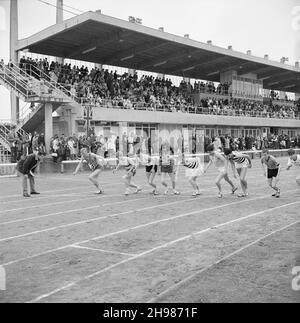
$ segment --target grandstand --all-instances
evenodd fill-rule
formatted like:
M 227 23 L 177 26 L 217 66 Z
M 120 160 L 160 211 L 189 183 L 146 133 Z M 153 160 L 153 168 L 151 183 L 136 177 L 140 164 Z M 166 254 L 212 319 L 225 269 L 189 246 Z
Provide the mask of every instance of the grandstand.
M 11 51 L 11 60 L 9 64 L 1 63 L 0 84 L 8 88 L 17 99 L 12 101 L 12 120 L 16 125 L 18 131 L 45 133 L 46 148 L 49 153 L 51 140 L 55 134 L 69 136 L 74 134 L 121 137 L 125 132 L 137 135 L 158 136 L 162 134 L 187 132 L 186 141 L 196 135 L 196 141 L 204 141 L 204 136 L 211 137 L 225 135 L 244 138 L 250 136 L 254 138 L 272 135 L 286 135 L 293 139 L 300 134 L 299 105 L 298 101 L 300 90 L 300 71 L 298 62 L 293 66 L 269 60 L 267 56 L 263 58 L 253 56 L 249 51 L 245 54 L 213 45 L 211 42 L 203 43 L 184 37 L 169 34 L 162 29 L 156 30 L 137 23 L 133 20 L 125 21 L 104 15 L 100 11 L 83 13 L 75 17 L 56 24 L 25 39 L 17 40 L 15 47 Z M 63 63 L 63 60 L 83 61 L 94 64 L 94 68 L 78 67 Z M 122 75 L 105 71 L 104 65 L 126 68 L 128 71 Z M 10 151 L 6 133 L 1 132 L 1 151 Z M 19 99 L 31 105 L 20 111 L 18 103 L 13 103 Z M 172 76 L 181 77 L 182 81 L 178 87 L 171 83 Z M 45 56 L 58 57 L 60 63 L 46 61 Z M 287 100 L 286 91 L 295 93 L 295 101 Z M 40 54 L 40 60 L 33 60 L 28 58 L 29 53 Z M 92 116 L 87 116 L 87 105 L 92 112 Z M 142 71 L 151 72 L 153 76 L 145 76 Z M 12 16 L 16 19 L 15 8 L 13 3 Z M 16 37 L 13 30 L 11 37 Z

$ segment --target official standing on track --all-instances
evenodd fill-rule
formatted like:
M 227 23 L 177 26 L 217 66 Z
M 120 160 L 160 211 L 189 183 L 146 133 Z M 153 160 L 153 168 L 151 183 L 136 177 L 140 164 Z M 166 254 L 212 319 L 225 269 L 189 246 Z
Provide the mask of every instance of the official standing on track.
M 35 176 L 34 174 L 37 169 L 41 159 L 39 155 L 39 151 L 35 150 L 34 152 L 18 162 L 17 167 L 17 169 L 22 176 L 23 192 L 23 196 L 27 198 L 28 198 L 32 195 L 37 195 L 41 194 L 37 192 L 35 188 Z M 27 182 L 29 178 L 30 190 L 30 195 L 28 192 L 28 184 Z

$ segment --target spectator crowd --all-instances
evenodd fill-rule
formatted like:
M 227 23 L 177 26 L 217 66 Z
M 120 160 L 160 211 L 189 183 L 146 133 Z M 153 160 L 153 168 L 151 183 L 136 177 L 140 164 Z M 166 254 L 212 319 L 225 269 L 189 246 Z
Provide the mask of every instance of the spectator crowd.
M 117 152 L 120 151 L 131 153 L 138 147 L 138 150 L 149 154 L 158 152 L 158 148 L 162 139 L 151 138 L 140 136 L 129 136 L 125 133 L 122 135 L 105 137 L 101 135 L 97 136 L 93 134 L 80 136 L 73 134 L 72 136 L 56 135 L 50 140 L 50 152 L 54 162 L 60 162 L 66 160 L 77 160 L 80 156 L 80 149 L 87 148 L 92 152 L 106 158 L 115 157 Z M 271 134 L 265 137 L 259 136 L 233 137 L 226 135 L 211 137 L 204 137 L 204 153 L 209 145 L 213 144 L 216 149 L 221 149 L 230 148 L 233 150 L 242 151 L 261 150 L 265 148 L 274 149 L 279 149 L 300 148 L 300 136 L 291 138 L 287 135 L 279 135 Z M 34 150 L 38 150 L 41 154 L 46 155 L 45 137 L 43 133 L 39 134 L 37 133 L 20 135 L 12 128 L 7 138 L 9 142 L 11 150 L 11 162 L 14 163 L 29 154 Z M 196 136 L 192 136 L 190 143 L 190 153 L 201 153 L 196 147 L 198 145 Z M 181 144 L 177 143 L 172 145 L 176 146 L 181 148 Z
M 156 77 L 144 75 L 139 79 L 137 73 L 132 74 L 126 73 L 120 75 L 116 72 L 95 68 L 89 69 L 85 66 L 80 67 L 69 64 L 60 64 L 56 62 L 49 63 L 46 59 L 33 59 L 24 57 L 20 61 L 19 66 L 28 73 L 32 73 L 36 76 L 42 77 L 41 71 L 48 75 L 49 79 L 62 85 L 69 91 L 69 95 L 81 102 L 93 102 L 95 106 L 112 108 L 157 110 L 174 112 L 237 116 L 260 116 L 266 118 L 300 118 L 300 104 L 286 105 L 273 104 L 271 99 L 269 106 L 258 101 L 230 98 L 229 94 L 230 84 L 220 84 L 216 86 L 213 82 L 197 82 L 193 85 L 183 80 L 177 88 L 170 79 Z M 51 141 L 51 153 L 54 161 L 78 159 L 81 148 L 88 147 L 93 152 L 108 157 L 116 153 L 122 145 L 129 151 L 131 147 L 137 143 L 148 142 L 143 146 L 148 145 L 149 138 L 137 138 L 131 139 L 125 136 L 110 138 L 91 136 L 78 136 L 74 134 L 70 137 L 55 135 Z M 205 137 L 205 147 L 212 143 L 220 148 L 231 148 L 235 150 L 259 150 L 263 148 L 280 149 L 295 147 L 300 147 L 300 137 L 290 138 L 286 135 L 272 135 L 267 137 L 255 137 L 234 138 L 227 135 L 215 138 Z M 37 149 L 44 154 L 46 150 L 44 134 L 37 133 L 20 135 L 12 129 L 8 137 L 11 150 L 11 161 L 15 162 L 23 156 Z M 196 105 L 193 94 L 198 92 L 207 93 L 207 98 L 202 98 Z M 276 92 L 271 92 L 272 99 L 277 99 Z M 2 59 L 0 65 L 5 65 Z M 224 95 L 229 97 L 224 99 Z
M 30 73 L 34 71 L 34 75 L 38 74 L 40 70 L 47 74 L 52 82 L 56 82 L 63 86 L 68 90 L 71 97 L 82 103 L 91 103 L 97 107 L 132 109 L 142 109 L 175 112 L 239 116 L 292 119 L 300 117 L 300 105 L 283 105 L 271 100 L 275 98 L 274 91 L 271 92 L 271 98 L 270 103 L 264 104 L 259 101 L 255 101 L 230 98 L 229 93 L 230 84 L 226 83 L 221 83 L 216 86 L 213 82 L 195 82 L 194 85 L 182 80 L 178 87 L 174 86 L 170 79 L 156 77 L 144 75 L 139 79 L 137 73 L 133 74 L 126 73 L 120 75 L 115 72 L 102 69 L 94 68 L 90 70 L 85 66 L 80 67 L 69 64 L 61 64 L 54 62 L 49 63 L 46 58 L 41 60 L 24 57 L 20 61 L 19 67 Z M 209 94 L 209 97 L 196 103 L 193 94 L 199 92 Z M 218 98 L 218 95 L 228 96 L 228 99 Z

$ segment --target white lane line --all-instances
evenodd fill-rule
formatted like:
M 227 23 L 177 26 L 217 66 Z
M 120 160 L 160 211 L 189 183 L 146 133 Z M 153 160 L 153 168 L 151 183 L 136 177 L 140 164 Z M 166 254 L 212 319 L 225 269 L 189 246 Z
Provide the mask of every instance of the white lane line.
M 138 259 L 142 257 L 150 254 L 158 250 L 166 248 L 171 246 L 175 244 L 189 239 L 196 235 L 201 235 L 199 234 L 205 233 L 213 229 L 212 228 L 208 228 L 197 232 L 183 237 L 164 244 L 154 248 L 146 251 L 137 255 L 112 265 L 79 279 L 70 284 L 64 286 L 48 293 L 40 296 L 25 303 L 34 303 L 58 293 L 71 287 L 73 287 L 84 281 L 88 280 L 110 270 L 134 260 Z M 298 202 L 290 203 L 277 208 L 269 209 L 240 218 L 240 221 L 268 212 L 281 208 L 293 205 L 300 203 L 300 201 Z M 218 226 L 218 227 L 227 225 L 233 223 L 230 221 L 222 224 Z M 297 220 L 293 225 L 299 222 Z
M 15 209 L 7 209 L 9 210 L 0 211 L 0 214 L 11 212 L 27 210 L 32 209 L 40 208 L 49 206 L 65 204 L 79 202 L 81 201 L 82 203 L 82 200 L 78 200 L 78 198 L 75 200 L 69 200 L 57 202 L 55 202 L 44 204 L 38 204 L 24 207 L 20 207 Z M 112 194 L 110 195 L 103 195 L 99 196 L 99 195 L 84 199 L 84 201 L 88 201 L 98 199 L 98 200 L 106 197 L 119 196 L 122 194 Z
M 85 224 L 91 222 L 99 221 L 105 219 L 109 217 L 124 215 L 126 214 L 133 213 L 133 211 L 128 211 L 130 212 L 126 212 L 114 214 L 106 216 L 103 216 L 95 218 L 88 220 L 80 221 L 54 227 L 46 229 L 31 232 L 19 235 L 9 237 L 2 239 L 0 239 L 0 242 L 10 241 L 11 240 L 23 238 L 29 236 L 38 234 L 48 232 L 54 231 L 58 229 L 66 228 L 78 225 Z M 90 209 L 99 208 L 99 205 L 95 207 L 86 208 L 86 209 Z M 78 209 L 78 211 L 82 210 L 83 209 Z
M 88 223 L 94 222 L 113 217 L 115 217 L 128 214 L 137 212 L 138 211 L 134 209 L 129 211 L 112 214 L 107 215 L 76 222 L 66 224 L 54 227 L 36 231 L 10 237 L 5 237 L 7 238 L 0 239 L 0 243 L 3 242 L 7 241 L 21 238 L 36 234 L 48 232 L 57 230 L 58 229 L 70 227 Z M 193 201 L 195 201 L 195 198 L 192 199 L 182 200 L 174 202 L 156 205 L 156 206 L 147 207 L 139 210 L 140 211 L 144 211 L 146 210 L 155 208 L 168 206 L 184 202 Z M 73 212 L 77 212 L 83 210 L 87 210 L 91 209 L 100 208 L 99 204 L 98 206 L 94 206 L 86 208 L 66 211 L 58 212 L 54 214 L 46 215 L 50 216 L 62 214 Z M 158 223 L 163 220 L 158 220 L 160 221 L 155 221 Z M 42 216 L 45 217 L 47 216 Z M 170 220 L 172 219 L 171 217 Z M 15 220 L 18 221 L 20 220 Z
M 68 197 L 72 196 L 87 197 L 92 196 L 90 195 L 94 193 L 89 194 L 73 193 L 71 194 L 47 195 L 47 196 L 40 197 L 40 196 L 33 200 L 34 199 L 24 199 L 16 201 L 0 202 L 0 205 L 9 204 L 9 203 L 13 204 L 21 202 L 37 202 L 41 200 L 41 199 L 45 199 L 61 197 Z M 0 213 L 11 212 L 16 211 L 33 208 L 46 207 L 51 205 L 62 204 L 66 202 L 69 203 L 69 202 L 73 202 L 76 200 L 69 201 L 67 200 L 65 201 L 54 202 L 50 203 L 37 205 L 33 205 L 26 207 L 22 207 L 15 209 L 11 209 L 0 211 Z M 124 193 L 120 194 L 106 194 L 100 197 L 122 196 L 124 196 Z M 190 187 L 190 185 L 186 184 L 188 185 L 182 185 L 181 187 L 183 188 Z M 145 191 L 143 188 L 143 192 L 148 192 L 152 191 L 146 188 L 145 187 Z M 81 188 L 75 188 L 72 190 L 84 190 Z M 99 196 L 95 196 L 90 198 L 91 199 L 95 198 L 99 198 Z M 66 190 L 61 190 L 61 191 L 65 191 Z M 67 188 L 66 191 L 69 190 Z M 86 188 L 83 189 L 86 190 Z M 59 192 L 59 190 L 56 191 Z M 90 185 L 89 188 L 91 187 Z
M 180 215 L 166 219 L 156 221 L 137 226 L 118 231 L 88 239 L 86 240 L 80 241 L 67 245 L 57 248 L 46 251 L 26 257 L 17 259 L 6 263 L 1 266 L 6 266 L 14 264 L 19 262 L 24 261 L 44 255 L 65 249 L 75 244 L 82 244 L 102 239 L 123 233 L 142 228 L 155 224 L 168 221 L 182 217 L 191 215 L 195 214 L 199 214 L 217 209 L 222 208 L 233 205 L 240 204 L 247 202 L 252 202 L 250 201 L 261 199 L 267 196 L 262 196 L 257 198 L 241 200 L 241 201 L 218 206 L 203 210 L 199 210 L 194 212 L 189 213 Z M 124 214 L 133 213 L 132 211 L 128 212 L 124 212 Z M 298 190 L 287 191 L 289 192 L 298 191 Z M 118 214 L 113 216 L 118 216 L 122 214 Z M 15 238 L 11 237 L 10 240 Z M 178 201 L 181 202 L 183 201 Z M 300 202 L 295 202 L 298 203 Z M 272 210 L 274 209 L 269 209 Z
M 69 210 L 38 216 L 37 216 L 26 218 L 19 219 L 5 222 L 1 222 L 0 225 L 7 225 L 11 224 L 24 222 L 28 221 L 33 220 L 49 217 L 58 215 L 62 215 L 66 213 L 82 211 L 90 209 L 98 208 L 108 206 L 113 206 L 117 204 L 123 204 L 135 202 L 142 200 L 142 201 L 148 199 L 150 200 L 154 198 L 152 197 L 141 197 L 143 198 L 135 199 L 130 199 L 119 202 L 106 203 L 106 204 L 99 205 L 93 206 L 86 208 L 86 207 L 79 209 L 75 209 Z M 160 206 L 163 206 L 165 204 L 159 204 L 155 206 L 150 208 L 156 208 Z M 181 201 L 187 201 L 195 200 L 195 198 L 191 199 L 186 200 L 182 199 Z M 205 197 L 211 197 L 216 195 L 208 195 Z M 165 196 L 158 196 L 155 198 L 160 198 Z M 178 202 L 172 202 L 175 204 L 179 203 L 180 201 L 176 201 Z M 111 215 L 107 215 L 107 217 L 111 217 Z M 85 201 L 90 199 L 86 199 L 83 201 Z M 139 210 L 134 210 L 135 212 Z M 112 196 L 114 195 L 109 195 Z
M 119 252 L 106 250 L 97 248 L 86 247 L 75 244 L 70 247 L 79 249 L 95 251 L 111 254 L 114 254 L 128 256 L 132 257 L 137 255 L 136 254 L 132 254 Z
M 0 215 L 1 214 L 8 212 L 13 212 L 17 211 L 26 210 L 32 209 L 45 207 L 50 206 L 63 204 L 70 203 L 79 202 L 78 198 L 75 200 L 67 200 L 58 202 L 54 202 L 45 204 L 40 204 L 32 205 L 24 207 L 17 208 L 15 209 L 11 209 L 0 211 Z M 111 197 L 124 196 L 124 194 L 108 194 L 100 195 L 100 196 L 96 194 L 95 193 L 93 197 L 90 197 L 93 193 L 89 194 L 91 195 L 86 195 L 84 196 L 89 196 L 89 198 L 83 199 L 85 200 L 80 199 L 80 202 L 83 202 L 97 199 L 99 200 L 105 198 Z M 64 195 L 55 195 L 55 197 L 57 196 L 59 197 Z M 143 192 L 146 192 L 144 193 L 150 192 L 149 190 Z M 79 195 L 78 197 L 82 197 L 84 195 Z
M 53 190 L 43 191 L 43 193 L 54 193 L 59 192 L 79 190 L 81 191 L 90 187 L 91 187 L 90 184 L 89 186 L 85 186 L 85 188 L 82 188 L 82 185 L 81 188 L 74 188 L 73 186 L 73 188 L 57 190 Z M 18 195 L 14 195 L 2 196 L 1 199 L 4 199 L 16 197 L 20 197 L 22 195 L 20 194 L 16 194 Z M 5 200 L 4 202 L 0 202 L 1 203 L 7 203 Z M 24 199 L 23 199 L 19 201 L 24 201 Z M 14 201 L 8 201 L 11 202 L 16 202 Z
M 80 191 L 92 188 L 93 187 L 91 183 L 90 185 L 80 185 L 80 187 L 76 187 L 58 190 L 54 190 L 42 191 L 43 194 L 48 193 L 52 193 L 68 191 Z M 1 206 L 3 204 L 19 202 L 29 201 L 31 200 L 23 199 L 16 201 L 1 201 L 3 198 L 3 200 L 9 198 L 17 197 L 21 197 L 22 195 L 23 194 L 19 194 L 17 195 L 13 195 L 3 196 L 0 198 L 0 202 Z M 118 186 L 122 185 L 122 181 L 120 180 L 121 181 L 110 183 L 100 183 L 101 185 L 110 186 Z M 52 197 L 52 195 L 49 195 L 45 197 L 39 197 L 39 199 Z M 68 178 L 64 181 L 68 182 Z M 86 180 L 86 183 L 88 183 L 88 180 Z
M 235 251 L 208 266 L 187 277 L 181 281 L 169 287 L 169 288 L 155 296 L 155 297 L 151 299 L 146 303 L 153 303 L 159 301 L 160 298 L 165 296 L 176 289 L 180 288 L 183 285 L 192 280 L 199 275 L 224 261 L 225 261 L 252 246 L 279 232 L 283 231 L 299 223 L 300 222 L 299 220 L 295 222 L 284 227 L 274 231 L 269 234 L 262 237 L 254 241 Z

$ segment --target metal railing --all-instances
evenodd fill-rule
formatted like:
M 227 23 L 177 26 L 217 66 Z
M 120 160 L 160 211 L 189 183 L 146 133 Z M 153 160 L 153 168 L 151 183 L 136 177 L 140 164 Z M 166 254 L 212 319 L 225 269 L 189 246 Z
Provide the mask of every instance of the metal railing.
M 4 147 L 0 145 L 0 164 L 6 164 L 10 163 L 10 152 Z
M 72 95 L 71 91 L 53 79 L 48 74 L 36 67 L 30 64 L 26 64 L 26 68 L 21 68 L 16 65 L 13 64 L 14 68 L 21 74 L 31 77 L 32 77 L 37 80 L 42 81 L 44 85 L 48 90 L 49 94 L 60 97 L 65 99 L 70 100 L 72 99 Z M 75 96 L 73 101 L 77 102 Z
M 10 144 L 8 140 L 8 138 L 9 134 L 15 125 L 10 122 L 11 121 L 5 120 L 0 120 L 0 137 L 2 146 L 4 146 L 9 152 L 10 150 Z M 20 123 L 18 123 L 15 129 L 14 129 L 19 138 L 23 138 L 24 136 L 28 136 L 28 133 L 24 130 L 21 127 Z
M 159 112 L 182 113 L 209 115 L 227 116 L 234 117 L 248 117 L 263 118 L 286 119 L 300 119 L 300 115 L 292 112 L 287 112 L 281 115 L 277 112 L 244 110 L 240 109 L 222 108 L 218 107 L 214 108 L 207 108 L 181 104 L 158 104 L 152 103 L 136 102 L 120 100 L 114 100 L 86 98 L 81 98 L 81 106 L 89 105 L 96 108 L 109 108 L 127 110 L 135 110 L 148 111 Z
M 13 67 L 17 72 L 39 80 L 43 80 L 45 86 L 52 91 L 57 91 L 58 94 L 74 103 L 79 104 L 82 108 L 86 105 L 97 107 L 139 110 L 163 112 L 176 112 L 197 114 L 242 117 L 272 118 L 277 119 L 300 119 L 300 116 L 292 112 L 281 113 L 268 111 L 255 111 L 216 107 L 218 108 L 206 108 L 183 104 L 163 104 L 136 102 L 130 100 L 124 103 L 124 100 L 116 101 L 118 100 L 98 99 L 83 97 L 79 97 L 75 95 L 68 89 L 64 86 L 51 79 L 51 77 L 43 71 L 28 63 L 24 69 L 23 69 L 13 64 Z M 219 94 L 207 91 L 204 92 L 200 89 L 196 92 L 214 95 Z M 221 93 L 220 96 L 227 96 L 236 95 L 239 93 L 227 93 L 225 94 Z M 257 96 L 256 98 L 262 99 L 262 96 Z
M 36 91 L 36 87 L 32 85 L 34 85 L 34 81 L 31 82 L 29 79 L 25 79 L 20 75 L 12 68 L 10 68 L 6 66 L 1 66 L 0 71 L 0 80 L 2 80 L 6 86 L 8 85 L 11 89 L 18 93 L 19 96 L 25 100 L 23 101 L 29 100 L 30 98 L 38 96 L 40 94 Z
M 10 132 L 10 129 L 5 126 L 4 124 L 0 124 L 0 146 L 3 146 L 6 150 L 10 151 L 10 145 L 8 139 L 7 139 Z
M 18 122 L 16 130 L 18 131 L 25 132 L 25 134 L 27 134 L 22 128 L 26 123 L 28 121 L 35 115 L 44 104 L 42 103 L 40 103 L 32 109 L 30 107 L 28 112 L 23 112 L 24 116 L 23 118 L 19 118 L 19 122 Z

